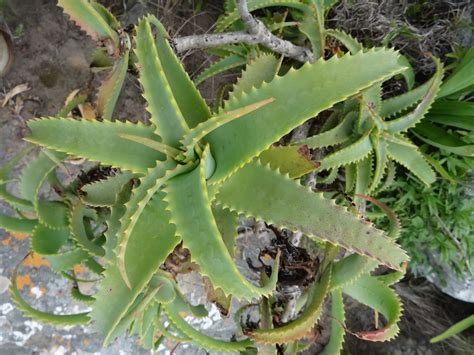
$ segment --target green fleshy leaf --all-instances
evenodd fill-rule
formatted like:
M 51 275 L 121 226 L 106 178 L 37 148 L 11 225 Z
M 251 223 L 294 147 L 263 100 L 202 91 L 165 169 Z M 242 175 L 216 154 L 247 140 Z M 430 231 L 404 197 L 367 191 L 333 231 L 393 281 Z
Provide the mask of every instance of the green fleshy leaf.
M 271 81 L 277 74 L 281 64 L 281 61 L 272 54 L 266 54 L 264 53 L 249 62 L 246 67 L 241 76 L 237 81 L 232 90 L 234 95 L 238 95 L 246 92 L 250 92 L 251 89 L 255 87 L 260 87 L 265 82 Z
M 93 255 L 104 256 L 105 253 L 103 248 L 90 239 L 86 232 L 85 225 L 84 227 L 85 207 L 81 204 L 76 204 L 72 209 L 70 218 L 71 230 L 73 238 L 75 239 L 80 246 Z
M 153 133 L 153 128 L 139 123 L 121 122 L 78 120 L 67 118 L 42 118 L 28 121 L 28 125 L 32 134 L 25 139 L 39 145 L 51 148 L 57 151 L 86 158 L 93 161 L 99 161 L 104 165 L 110 165 L 138 173 L 146 173 L 148 168 L 154 166 L 157 159 L 162 159 L 163 155 L 152 149 L 141 144 L 120 139 L 120 135 L 127 134 L 156 140 L 160 138 Z
M 213 63 L 208 67 L 201 72 L 195 80 L 196 85 L 198 85 L 204 81 L 216 75 L 231 69 L 243 66 L 247 63 L 247 59 L 239 55 L 230 55 L 219 60 Z
M 387 320 L 386 325 L 382 328 L 370 331 L 361 331 L 354 333 L 358 338 L 369 341 L 386 341 L 394 338 L 398 334 L 399 329 L 397 324 L 401 317 L 402 309 L 400 300 L 394 291 L 371 275 L 364 275 L 355 283 L 343 288 L 343 292 L 365 305 L 372 308 L 382 314 Z
M 103 119 L 107 120 L 111 119 L 124 82 L 128 68 L 129 58 L 129 51 L 127 50 L 120 59 L 115 63 L 114 67 L 108 77 L 108 78 L 103 81 L 97 93 L 97 110 L 99 114 Z
M 179 108 L 163 68 L 149 21 L 146 19 L 142 19 L 136 28 L 137 34 L 135 39 L 136 43 L 136 53 L 140 70 L 140 81 L 144 89 L 144 97 L 148 104 L 147 110 L 151 113 L 151 120 L 155 125 L 155 133 L 162 138 L 162 143 L 169 145 L 176 148 L 179 147 L 179 142 L 183 135 L 188 131 L 188 127 Z
M 375 169 L 373 174 L 372 181 L 367 192 L 369 193 L 373 191 L 378 187 L 382 180 L 388 161 L 386 150 L 386 146 L 384 142 L 380 140 L 376 135 L 375 137 L 371 137 L 373 149 L 375 153 Z
M 23 299 L 17 286 L 17 268 L 15 268 L 12 274 L 10 290 L 10 295 L 12 300 L 15 304 L 18 309 L 22 311 L 25 316 L 43 323 L 55 325 L 71 325 L 84 324 L 89 322 L 90 320 L 88 312 L 81 313 L 68 315 L 60 315 L 44 312 L 33 308 Z
M 1 214 L 0 215 L 0 227 L 6 230 L 11 232 L 15 232 L 25 234 L 31 234 L 36 226 L 37 226 L 38 222 L 37 220 L 32 220 L 21 218 L 17 218 L 11 217 Z
M 123 172 L 107 178 L 107 179 L 96 182 L 84 186 L 80 189 L 86 194 L 81 198 L 87 205 L 94 206 L 99 206 L 104 207 L 111 206 L 115 203 L 118 194 L 126 183 L 135 177 L 135 175 L 129 172 Z
M 74 265 L 79 264 L 89 257 L 89 254 L 81 248 L 78 248 L 73 250 L 62 253 L 47 256 L 46 258 L 50 263 L 51 269 L 57 272 L 65 271 L 69 269 L 72 269 Z
M 391 133 L 396 133 L 405 131 L 409 128 L 413 127 L 421 121 L 430 108 L 435 99 L 440 87 L 443 74 L 443 68 L 441 62 L 436 58 L 434 59 L 436 66 L 436 72 L 430 80 L 428 81 L 429 85 L 426 92 L 422 97 L 420 102 L 414 110 L 403 116 L 387 122 L 386 127 L 387 131 Z
M 191 168 L 189 165 L 177 165 L 173 160 L 167 160 L 164 162 L 159 162 L 155 168 L 151 169 L 145 177 L 141 179 L 140 184 L 133 192 L 132 196 L 126 205 L 126 212 L 120 220 L 121 224 L 117 234 L 119 241 L 118 248 L 116 249 L 117 257 L 117 264 L 119 269 L 126 284 L 131 288 L 130 281 L 128 277 L 128 265 L 126 262 L 126 255 L 129 241 L 132 235 L 140 217 L 148 203 L 156 194 L 165 182 L 166 183 L 173 176 L 183 173 Z
M 212 132 L 205 138 L 210 144 L 213 156 L 217 164 L 217 169 L 209 182 L 214 183 L 220 182 L 244 164 L 294 128 L 315 115 L 378 81 L 391 77 L 402 69 L 397 62 L 398 57 L 393 51 L 383 49 L 370 51 L 366 53 L 361 52 L 353 56 L 347 55 L 341 58 L 334 57 L 328 61 L 320 60 L 313 64 L 307 64 L 298 70 L 292 70 L 282 77 L 278 77 L 269 83 L 265 83 L 257 90 L 253 90 L 247 94 L 231 96 L 225 107 L 226 112 L 231 110 L 274 97 L 274 102 L 260 109 L 221 127 Z M 316 81 L 321 85 L 314 85 Z M 242 146 L 243 141 L 248 143 Z M 297 96 L 292 95 L 297 92 Z
M 93 296 L 84 294 L 79 290 L 79 287 L 75 286 L 73 286 L 70 293 L 72 298 L 76 301 L 91 305 L 92 304 L 95 302 L 95 298 Z
M 218 228 L 221 235 L 224 243 L 231 257 L 234 258 L 235 250 L 235 241 L 237 237 L 238 221 L 238 216 L 235 212 L 215 206 L 212 206 L 212 212 L 214 217 Z
M 49 227 L 55 229 L 68 227 L 68 210 L 67 206 L 63 203 L 58 201 L 52 201 L 40 200 L 37 204 L 37 211 L 40 222 Z
M 58 5 L 63 8 L 64 12 L 69 15 L 72 21 L 96 41 L 100 40 L 111 39 L 117 48 L 119 44 L 119 39 L 117 33 L 112 29 L 104 18 L 102 14 L 98 12 L 88 0 L 58 0 Z
M 428 163 L 424 159 L 420 152 L 415 148 L 405 145 L 389 141 L 386 141 L 387 147 L 387 152 L 388 156 L 397 162 L 405 167 L 419 178 L 423 182 L 427 185 L 429 185 L 434 182 L 436 178 L 435 174 Z
M 313 149 L 332 146 L 343 143 L 350 139 L 353 131 L 354 126 L 357 116 L 357 112 L 349 112 L 338 125 L 331 129 L 305 139 L 295 142 L 298 144 L 304 144 Z
M 208 277 L 214 286 L 221 288 L 226 294 L 230 294 L 239 299 L 250 299 L 270 294 L 276 286 L 278 271 L 278 261 L 275 261 L 271 278 L 267 284 L 261 288 L 254 286 L 240 274 L 227 250 L 213 217 L 205 183 L 204 172 L 204 163 L 200 167 L 186 174 L 181 175 L 170 180 L 164 189 L 169 210 L 172 216 L 171 221 L 176 227 L 176 232 L 183 240 L 184 246 L 190 250 L 192 259 L 200 266 L 200 273 Z
M 331 276 L 331 267 L 321 276 L 321 279 L 313 284 L 310 289 L 306 306 L 302 314 L 296 319 L 280 327 L 269 329 L 258 329 L 250 333 L 250 337 L 254 340 L 258 342 L 276 344 L 287 343 L 301 338 L 308 334 L 315 325 L 321 314 L 322 306 L 327 294 Z
M 357 218 L 343 207 L 335 204 L 334 201 L 324 199 L 320 194 L 313 193 L 304 187 L 284 176 L 256 162 L 251 162 L 238 171 L 222 185 L 215 199 L 217 203 L 236 211 L 294 231 L 299 230 L 311 237 L 330 242 L 374 259 L 394 269 L 400 269 L 400 264 L 408 259 L 405 253 L 391 240 L 386 237 L 383 232 L 376 229 L 368 223 Z M 292 205 L 292 209 L 288 209 L 288 202 Z M 267 201 L 272 201 L 271 205 Z
M 260 154 L 259 159 L 263 165 L 269 165 L 272 169 L 277 170 L 284 174 L 289 174 L 290 178 L 298 178 L 318 168 L 319 167 L 319 163 L 312 161 L 310 151 L 306 145 L 299 146 L 293 145 L 295 146 L 287 146 L 273 147 L 266 150 Z
M 66 155 L 61 153 L 56 153 L 41 151 L 35 159 L 28 164 L 28 166 L 23 169 L 20 181 L 20 187 L 22 195 L 24 198 L 32 202 L 37 209 L 38 195 L 39 190 L 49 174 L 58 164 L 62 160 L 66 159 Z
M 371 154 L 360 161 L 356 165 L 356 175 L 355 190 L 355 194 L 364 195 L 368 193 L 370 185 L 372 164 L 373 159 Z M 354 200 L 357 209 L 359 209 L 361 205 L 361 199 L 356 196 Z
M 149 16 L 148 19 L 158 30 L 156 42 L 157 52 L 161 60 L 163 70 L 166 76 L 171 89 L 183 116 L 190 128 L 193 128 L 210 117 L 211 113 L 206 103 L 184 69 L 183 65 L 178 59 L 169 44 L 169 36 L 166 32 L 162 24 L 153 16 Z
M 48 255 L 55 254 L 59 251 L 62 246 L 66 244 L 69 238 L 69 230 L 65 229 L 53 229 L 41 224 L 38 224 L 33 231 L 31 238 L 31 247 L 33 251 L 41 255 Z
M 344 340 L 345 330 L 345 318 L 344 305 L 341 291 L 333 291 L 331 294 L 331 318 L 332 316 L 331 325 L 331 333 L 330 338 L 328 343 L 325 347 L 322 353 L 324 355 L 336 355 L 341 353 Z
M 182 298 L 177 297 L 171 304 L 165 305 L 163 307 L 164 312 L 175 327 L 186 336 L 190 338 L 195 345 L 206 350 L 222 351 L 227 352 L 233 352 L 243 350 L 248 347 L 252 346 L 252 342 L 248 340 L 234 341 L 229 341 L 219 340 L 208 336 L 194 329 L 188 322 L 184 320 L 185 314 L 181 313 L 186 306 L 183 302 Z
M 112 28 L 117 30 L 121 27 L 120 23 L 108 9 L 104 6 L 93 0 L 91 0 L 91 4 L 97 12 L 97 13 L 101 15 L 108 25 Z
M 336 39 L 342 43 L 350 52 L 354 54 L 358 52 L 363 50 L 363 46 L 358 40 L 346 33 L 340 30 L 330 29 L 328 29 L 324 32 L 328 35 Z
M 320 169 L 325 170 L 339 167 L 350 163 L 357 162 L 365 158 L 369 155 L 372 150 L 372 146 L 370 138 L 370 131 L 364 135 L 352 144 L 325 157 L 321 161 Z
M 158 268 L 181 240 L 175 237 L 175 227 L 169 223 L 169 214 L 165 209 L 166 204 L 162 201 L 164 193 L 157 193 L 146 206 L 137 222 L 128 242 L 126 256 L 127 272 L 132 288 L 128 288 L 121 275 L 114 256 L 108 260 L 108 266 L 104 274 L 104 278 L 99 284 L 99 290 L 96 296 L 96 302 L 90 316 L 95 322 L 95 327 L 105 338 L 104 343 L 108 343 L 116 335 L 115 328 L 125 315 L 136 298 L 148 283 Z

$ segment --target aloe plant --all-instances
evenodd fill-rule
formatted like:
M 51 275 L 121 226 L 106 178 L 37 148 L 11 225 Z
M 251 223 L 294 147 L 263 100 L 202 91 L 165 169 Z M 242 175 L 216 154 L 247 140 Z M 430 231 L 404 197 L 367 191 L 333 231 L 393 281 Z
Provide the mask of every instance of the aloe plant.
M 360 96 L 346 102 L 334 111 L 323 132 L 308 138 L 302 139 L 294 144 L 304 144 L 313 149 L 336 146 L 335 150 L 320 160 L 319 170 L 330 170 L 334 173 L 341 167 L 345 167 L 346 179 L 346 190 L 362 194 L 372 193 L 379 187 L 386 173 L 388 178 L 387 183 L 392 179 L 389 168 L 392 161 L 401 164 L 428 185 L 435 181 L 435 174 L 423 155 L 415 144 L 409 140 L 406 133 L 409 129 L 418 125 L 432 105 L 440 88 L 443 72 L 442 64 L 435 58 L 437 70 L 431 79 L 414 89 L 402 95 L 382 100 L 382 81 L 363 91 Z M 353 53 L 357 53 L 363 50 L 362 45 L 353 38 L 342 32 L 328 29 L 327 33 L 340 41 Z
M 91 313 L 74 315 L 50 315 L 31 308 L 21 299 L 14 279 L 12 293 L 17 304 L 31 317 L 55 324 L 77 324 L 92 320 L 107 343 L 126 330 L 139 334 L 144 346 L 153 348 L 166 336 L 181 342 L 192 342 L 202 348 L 221 351 L 238 351 L 260 344 L 293 343 L 307 335 L 308 331 L 318 320 L 323 302 L 330 293 L 333 298 L 334 335 L 327 351 L 340 351 L 345 327 L 341 291 L 372 307 L 386 317 L 387 325 L 379 330 L 354 333 L 360 338 L 375 341 L 389 340 L 396 335 L 401 309 L 398 298 L 389 287 L 394 277 L 388 281 L 369 274 L 377 265 L 382 264 L 402 273 L 407 256 L 394 240 L 347 210 L 293 180 L 315 167 L 307 158 L 289 165 L 291 157 L 304 157 L 304 147 L 288 148 L 282 158 L 270 145 L 302 123 L 338 103 L 357 96 L 405 69 L 395 51 L 387 49 L 373 49 L 304 65 L 299 71 L 292 69 L 283 76 L 253 75 L 250 67 L 238 83 L 222 109 L 212 113 L 170 47 L 167 33 L 155 17 L 147 16 L 137 24 L 134 43 L 137 66 L 151 118 L 150 125 L 112 120 L 77 119 L 63 116 L 29 120 L 30 133 L 25 140 L 44 147 L 38 163 L 27 170 L 43 172 L 24 178 L 23 197 L 33 201 L 24 203 L 36 211 L 39 221 L 24 221 L 24 232 L 30 232 L 29 224 L 55 229 L 37 238 L 62 268 L 85 260 L 71 254 L 83 252 L 87 260 L 103 260 L 98 293 L 92 298 L 82 297 L 92 304 Z M 299 318 L 280 328 L 265 328 L 248 332 L 237 342 L 214 339 L 194 329 L 184 318 L 188 315 L 198 317 L 207 315 L 203 308 L 190 306 L 179 291 L 171 273 L 159 269 L 180 242 L 190 251 L 192 260 L 217 290 L 240 300 L 258 300 L 271 295 L 278 281 L 279 253 L 275 258 L 270 276 L 259 286 L 252 284 L 240 274 L 232 259 L 234 234 L 223 233 L 239 214 L 252 216 L 282 228 L 301 231 L 311 239 L 326 242 L 327 252 L 316 282 L 308 290 L 306 305 Z M 46 210 L 37 200 L 38 187 L 57 165 L 69 157 L 81 157 L 118 169 L 113 176 L 81 187 L 80 193 L 63 195 L 64 202 L 48 202 Z M 95 38 L 115 42 L 115 36 L 104 24 L 103 12 L 91 13 L 94 2 L 62 0 L 61 4 L 76 22 Z M 104 223 L 96 213 L 98 207 L 111 211 L 106 217 L 107 230 L 101 234 L 91 234 L 91 225 Z M 354 254 L 333 262 L 339 246 Z M 112 115 L 116 91 L 112 90 L 106 96 L 113 99 L 108 112 Z M 171 323 L 167 329 L 162 322 L 163 316 Z M 74 249 L 63 251 L 70 240 Z M 0 225 L 11 230 L 6 222 Z

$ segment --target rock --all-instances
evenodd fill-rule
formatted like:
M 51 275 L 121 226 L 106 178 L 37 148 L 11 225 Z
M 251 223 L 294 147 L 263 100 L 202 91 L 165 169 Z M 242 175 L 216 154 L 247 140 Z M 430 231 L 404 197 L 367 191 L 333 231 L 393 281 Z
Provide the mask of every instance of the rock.
M 9 279 L 8 278 L 4 276 L 0 276 L 0 294 L 1 294 L 7 291 L 11 283 Z

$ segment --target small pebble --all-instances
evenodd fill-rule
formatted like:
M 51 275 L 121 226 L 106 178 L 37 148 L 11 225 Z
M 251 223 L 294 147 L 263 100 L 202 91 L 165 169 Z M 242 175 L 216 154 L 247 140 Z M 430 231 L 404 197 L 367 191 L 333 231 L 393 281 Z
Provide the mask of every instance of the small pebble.
M 10 281 L 7 277 L 3 276 L 0 276 L 0 294 L 2 294 L 7 291 L 10 286 L 11 282 Z

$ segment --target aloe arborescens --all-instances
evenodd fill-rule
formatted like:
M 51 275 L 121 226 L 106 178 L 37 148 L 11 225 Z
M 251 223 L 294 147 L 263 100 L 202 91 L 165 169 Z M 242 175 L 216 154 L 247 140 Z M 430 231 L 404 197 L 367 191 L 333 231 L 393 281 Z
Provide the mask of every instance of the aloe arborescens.
M 140 79 L 151 116 L 151 125 L 110 120 L 90 120 L 61 117 L 42 118 L 29 121 L 30 134 L 26 139 L 51 151 L 61 160 L 68 156 L 78 156 L 120 169 L 114 176 L 81 188 L 86 193 L 82 200 L 64 221 L 66 230 L 71 228 L 75 246 L 90 256 L 105 259 L 104 271 L 89 315 L 81 315 L 77 321 L 93 320 L 98 331 L 109 341 L 130 326 L 153 346 L 159 333 L 176 337 L 180 341 L 192 341 L 200 347 L 224 351 L 242 350 L 256 343 L 290 343 L 302 338 L 318 319 L 323 301 L 330 292 L 333 297 L 333 316 L 341 322 L 335 325 L 334 349 L 340 349 L 343 331 L 342 291 L 367 304 L 385 315 L 389 323 L 384 330 L 358 335 L 369 340 L 391 339 L 397 332 L 396 323 L 400 315 L 399 301 L 387 285 L 369 274 L 379 263 L 400 271 L 407 257 L 394 240 L 340 206 L 307 189 L 278 170 L 278 164 L 264 165 L 258 156 L 273 143 L 299 125 L 337 103 L 354 96 L 404 70 L 396 52 L 386 49 L 374 49 L 315 62 L 266 82 L 256 79 L 252 84 L 234 91 L 221 110 L 212 114 L 170 47 L 167 33 L 156 18 L 149 16 L 139 22 L 134 40 Z M 270 296 L 277 282 L 278 255 L 274 263 L 272 274 L 261 287 L 255 286 L 240 274 L 232 259 L 232 240 L 224 239 L 220 232 L 228 221 L 237 218 L 238 214 L 256 217 L 276 226 L 301 231 L 310 238 L 328 242 L 327 259 L 308 295 L 307 305 L 300 318 L 280 328 L 256 330 L 240 341 L 216 340 L 198 332 L 183 319 L 186 314 L 205 315 L 202 309 L 190 306 L 179 292 L 170 274 L 160 270 L 160 266 L 180 242 L 189 250 L 202 275 L 207 276 L 214 287 L 238 299 L 249 300 Z M 110 207 L 104 245 L 84 232 L 84 221 L 96 218 L 88 205 Z M 33 312 L 20 299 L 16 290 L 15 299 L 31 316 L 55 323 L 74 323 L 74 316 L 44 316 Z M 339 246 L 356 253 L 333 264 L 336 248 L 329 245 Z M 101 39 L 99 30 L 90 23 L 75 21 Z M 27 194 L 35 211 L 42 216 L 34 195 Z M 165 328 L 159 320 L 163 314 L 170 320 L 170 328 Z M 377 289 L 371 298 L 365 297 L 368 289 Z M 80 10 L 63 7 L 74 14 Z M 45 244 L 53 234 L 43 236 Z M 73 2 L 60 1 L 65 6 Z M 360 282 L 350 285 L 358 277 Z

